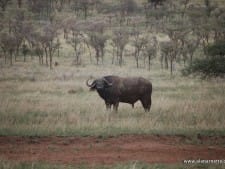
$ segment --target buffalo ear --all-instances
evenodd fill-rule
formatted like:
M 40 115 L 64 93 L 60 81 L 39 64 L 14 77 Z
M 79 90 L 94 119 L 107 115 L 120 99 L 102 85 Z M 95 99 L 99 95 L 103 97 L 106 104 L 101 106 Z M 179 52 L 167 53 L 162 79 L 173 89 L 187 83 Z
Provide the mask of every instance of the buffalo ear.
M 108 88 L 112 86 L 112 85 L 105 84 L 105 88 Z
M 105 82 L 105 87 L 108 88 L 108 87 L 112 87 L 112 83 L 108 82 L 105 78 L 103 78 L 104 84 Z

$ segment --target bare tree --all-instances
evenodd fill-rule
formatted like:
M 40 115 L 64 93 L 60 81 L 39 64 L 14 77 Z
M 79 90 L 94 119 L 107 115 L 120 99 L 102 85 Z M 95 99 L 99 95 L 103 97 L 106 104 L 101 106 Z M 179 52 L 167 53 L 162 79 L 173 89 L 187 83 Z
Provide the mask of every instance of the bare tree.
M 17 0 L 18 8 L 21 8 L 23 3 L 23 0 Z
M 220 21 L 224 22 L 222 18 L 219 18 L 224 15 L 224 10 L 217 10 L 217 6 L 216 3 L 210 0 L 204 0 L 204 5 L 206 6 L 194 6 L 189 8 L 187 12 L 190 22 L 192 26 L 192 31 L 193 33 L 199 40 L 200 45 L 203 47 L 203 51 L 204 53 L 211 40 L 215 40 L 219 37 L 225 37 L 222 32 L 224 32 L 224 23 L 222 27 L 221 28 Z
M 45 43 L 48 51 L 50 64 L 50 69 L 52 69 L 52 65 L 53 61 L 52 62 L 53 55 L 58 48 L 59 48 L 60 44 L 60 42 L 56 40 L 56 39 L 58 35 L 58 31 L 57 26 L 53 25 L 51 25 L 47 26 L 44 30 L 44 33 L 46 38 L 45 39 Z
M 134 56 L 136 61 L 136 65 L 138 69 L 139 67 L 139 59 L 141 51 L 143 50 L 147 43 L 148 42 L 146 37 L 139 31 L 137 27 L 134 27 L 131 34 L 133 36 L 133 40 L 134 38 L 132 45 L 133 43 L 134 49 Z
M 22 46 L 22 51 L 24 58 L 24 63 L 26 61 L 26 57 L 29 51 L 28 46 L 24 43 Z
M 28 2 L 27 0 L 28 7 L 32 13 L 33 12 L 38 17 L 39 17 L 40 21 L 41 19 L 48 20 L 46 19 L 51 19 L 51 17 L 55 11 L 55 7 L 54 5 L 55 1 L 53 0 L 43 0 L 39 1 L 35 0 L 29 0 Z
M 182 3 L 180 4 L 184 6 L 182 10 L 182 17 L 184 17 L 187 9 L 190 2 L 190 0 L 181 0 L 180 2 Z
M 211 15 L 212 19 L 210 20 L 211 22 L 211 27 L 214 35 L 213 36 L 214 41 L 223 41 L 221 40 L 225 39 L 225 21 L 224 23 L 225 19 L 225 8 L 221 8 L 220 7 L 216 8 L 212 13 L 212 17 Z
M 167 64 L 166 62 L 167 65 L 168 63 L 168 59 L 170 63 L 170 73 L 172 77 L 173 73 L 174 67 L 173 65 L 176 58 L 178 54 L 178 51 L 180 50 L 178 50 L 176 42 L 172 41 L 168 42 L 165 42 L 163 46 L 161 46 L 161 49 L 163 54 L 166 59 Z
M 163 3 L 167 0 L 148 0 L 148 3 L 156 9 L 157 7 L 163 5 Z
M 199 46 L 200 39 L 199 41 L 199 39 L 195 39 L 191 38 L 193 39 L 185 39 L 184 44 L 184 46 L 183 44 L 180 50 L 180 52 L 183 57 L 184 65 L 186 62 L 186 61 L 188 58 L 189 56 L 190 65 L 192 65 L 193 59 L 194 54 Z
M 113 32 L 112 41 L 116 48 L 117 61 L 118 61 L 120 66 L 122 66 L 124 51 L 125 47 L 127 44 L 129 40 L 129 33 L 125 28 L 121 27 L 119 29 L 115 29 Z
M 4 32 L 0 34 L 0 38 L 1 36 L 0 41 L 1 39 L 0 44 L 2 49 L 5 56 L 5 63 L 7 63 L 7 57 L 9 56 L 10 61 L 10 65 L 13 65 L 13 54 L 15 53 L 16 47 L 15 39 L 13 35 L 5 32 Z
M 148 60 L 148 69 L 150 72 L 151 65 L 151 61 L 154 57 L 155 59 L 157 55 L 158 43 L 157 38 L 154 36 L 150 38 L 148 38 L 148 42 L 147 43 L 144 47 L 144 53 L 145 59 L 147 56 Z
M 29 41 L 29 37 L 32 32 L 33 31 L 34 31 L 33 25 L 31 20 L 29 19 L 31 18 L 26 17 L 26 11 L 23 9 L 18 9 L 8 21 L 10 23 L 8 28 L 11 35 L 12 34 L 14 36 L 15 40 L 16 48 L 15 57 L 15 61 L 17 61 L 17 56 L 19 56 L 21 50 L 22 44 L 25 44 L 25 41 Z M 24 61 L 26 60 L 24 57 Z
M 104 51 L 105 45 L 108 38 L 106 34 L 105 36 L 105 28 L 106 24 L 105 22 L 101 22 L 95 21 L 97 22 L 93 22 L 89 23 L 88 29 L 87 33 L 89 38 L 88 42 L 90 46 L 94 48 L 95 52 L 95 56 L 97 61 L 97 65 L 99 62 L 99 58 L 101 58 L 103 64 Z
M 7 50 L 8 46 L 7 43 L 8 39 L 7 41 L 7 36 L 8 34 L 4 32 L 1 32 L 0 37 L 0 44 L 5 60 L 5 65 L 7 62 Z
M 34 49 L 35 54 L 39 57 L 39 64 L 42 65 L 44 64 L 43 58 L 44 56 L 44 52 L 43 48 L 39 45 L 36 45 L 36 47 Z
M 167 47 L 168 49 L 167 44 L 170 43 L 165 41 L 161 42 L 160 41 L 160 46 L 161 52 L 160 50 L 161 53 L 160 58 L 161 68 L 164 69 L 162 68 L 168 69 L 169 67 L 168 58 L 167 51 Z
M 35 51 L 36 53 L 39 57 L 39 62 L 42 63 L 43 63 L 43 53 L 45 53 L 46 63 L 47 67 L 49 64 L 50 69 L 54 68 L 53 67 L 53 56 L 57 49 L 59 48 L 60 44 L 57 40 L 58 32 L 58 26 L 53 24 L 49 24 L 44 27 L 43 28 L 41 32 L 36 32 L 36 34 L 32 37 L 36 39 L 35 40 L 33 44 L 35 45 Z
M 212 12 L 215 8 L 215 4 L 213 4 L 211 0 L 204 0 L 205 10 L 207 17 L 210 17 Z
M 11 0 L 0 0 L 0 6 L 2 9 L 2 11 L 5 11 L 8 4 Z
M 145 18 L 145 25 L 146 27 L 150 27 L 152 31 L 153 30 L 154 30 L 158 32 L 163 30 L 161 30 L 162 28 L 160 27 L 162 27 L 164 23 L 163 23 L 165 19 L 169 14 L 169 7 L 164 6 L 160 8 L 156 8 L 158 9 L 152 7 L 152 5 L 155 6 L 151 3 L 143 3 Z
M 76 65 L 80 65 L 81 64 L 82 44 L 83 46 L 82 42 L 84 41 L 84 38 L 82 32 L 82 24 L 74 18 L 70 18 L 72 19 L 68 19 L 66 23 L 68 31 L 71 32 L 70 36 L 67 36 L 67 43 L 71 45 L 73 47 L 75 56 L 75 63 Z
M 89 43 L 95 50 L 95 56 L 97 61 L 97 65 L 99 62 L 99 58 L 101 58 L 103 63 L 104 51 L 105 45 L 107 38 L 108 37 L 100 33 L 96 32 L 93 32 L 89 34 Z
M 65 0 L 55 0 L 54 3 L 54 8 L 58 10 L 57 11 L 61 12 L 65 5 L 66 5 L 67 1 Z M 68 1 L 68 3 L 69 3 L 69 2 Z
M 92 0 L 75 0 L 73 6 L 74 9 L 77 15 L 78 15 L 79 12 L 82 11 L 85 19 L 87 19 L 87 18 L 89 11 L 95 3 L 94 2 L 96 1 Z

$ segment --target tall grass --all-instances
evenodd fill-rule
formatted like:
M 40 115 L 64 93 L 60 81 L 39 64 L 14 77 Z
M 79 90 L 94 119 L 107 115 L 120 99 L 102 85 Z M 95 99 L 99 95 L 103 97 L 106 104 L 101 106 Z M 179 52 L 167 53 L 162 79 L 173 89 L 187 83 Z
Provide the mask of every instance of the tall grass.
M 194 134 L 198 133 L 207 134 L 224 134 L 225 124 L 225 85 L 224 80 L 212 80 L 204 81 L 180 76 L 178 72 L 172 79 L 167 72 L 159 69 L 157 63 L 153 65 L 152 72 L 145 69 L 136 69 L 132 63 L 124 66 L 122 68 L 108 64 L 98 66 L 94 65 L 86 65 L 79 67 L 69 65 L 69 61 L 62 58 L 58 58 L 60 65 L 52 71 L 45 67 L 41 66 L 34 62 L 27 64 L 18 62 L 15 66 L 11 68 L 7 67 L 1 68 L 0 85 L 0 135 L 19 135 L 23 136 L 30 135 L 36 135 L 40 136 L 49 135 L 71 136 L 72 135 L 114 135 L 130 133 L 141 134 L 139 133 L 152 134 Z M 86 79 L 91 76 L 96 77 L 100 77 L 109 74 L 124 76 L 141 76 L 151 80 L 153 85 L 152 106 L 150 113 L 145 113 L 139 101 L 136 103 L 134 110 L 129 104 L 120 104 L 118 113 L 106 111 L 104 101 L 100 98 L 96 92 L 90 92 L 88 88 L 85 84 Z
M 76 166 L 70 165 L 63 165 L 39 163 L 19 163 L 13 162 L 15 163 L 4 161 L 0 161 L 0 168 L 3 169 L 31 169 L 29 168 L 36 169 L 53 169 L 51 168 L 58 169 L 104 169 L 182 169 L 222 169 L 223 167 L 224 166 L 219 164 L 213 165 L 206 164 L 208 165 L 200 164 L 189 164 L 185 165 L 179 164 L 172 164 L 168 165 L 164 164 L 148 164 L 137 162 L 132 162 L 125 164 L 121 164 L 107 165 L 109 166 L 104 165 L 100 165 L 92 166 L 84 164 L 82 165 L 74 165 Z

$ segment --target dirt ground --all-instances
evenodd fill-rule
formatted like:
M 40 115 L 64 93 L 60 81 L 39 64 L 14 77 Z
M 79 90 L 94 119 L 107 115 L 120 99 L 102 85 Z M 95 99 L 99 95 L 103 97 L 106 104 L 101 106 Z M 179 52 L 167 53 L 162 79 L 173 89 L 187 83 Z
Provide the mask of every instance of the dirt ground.
M 148 163 L 181 163 L 186 159 L 225 159 L 225 147 L 221 145 L 222 142 L 224 146 L 225 137 L 202 137 L 196 138 L 199 144 L 188 144 L 188 138 L 183 136 L 163 136 L 131 135 L 123 135 L 123 136 L 103 138 L 97 137 L 0 137 L 0 159 L 27 162 L 44 162 L 58 164 L 112 164 L 131 161 L 140 161 Z

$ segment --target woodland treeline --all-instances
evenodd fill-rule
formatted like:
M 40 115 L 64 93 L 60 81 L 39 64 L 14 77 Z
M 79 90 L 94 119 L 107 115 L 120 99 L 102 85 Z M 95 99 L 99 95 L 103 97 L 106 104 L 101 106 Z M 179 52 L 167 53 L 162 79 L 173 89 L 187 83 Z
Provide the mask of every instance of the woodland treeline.
M 224 57 L 225 53 L 223 48 L 225 36 L 225 5 L 224 1 L 208 0 L 144 0 L 140 1 L 130 0 L 67 0 L 0 0 L 0 53 L 1 61 L 8 65 L 12 65 L 16 62 L 20 61 L 27 62 L 28 55 L 39 60 L 39 64 L 48 66 L 52 69 L 55 63 L 53 58 L 61 53 L 65 45 L 61 45 L 63 40 L 74 49 L 74 64 L 78 65 L 82 64 L 84 56 L 89 56 L 91 63 L 98 65 L 104 63 L 104 59 L 106 55 L 110 55 L 111 63 L 119 66 L 123 66 L 125 62 L 124 58 L 128 49 L 129 58 L 135 60 L 136 67 L 139 68 L 144 66 L 150 70 L 153 59 L 159 59 L 162 69 L 167 69 L 173 73 L 175 63 L 182 65 L 192 65 L 195 58 L 206 58 L 219 55 Z M 165 36 L 168 40 L 162 41 L 158 40 L 158 35 Z

